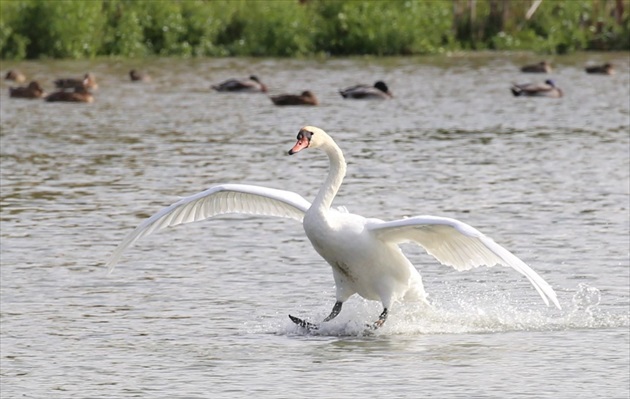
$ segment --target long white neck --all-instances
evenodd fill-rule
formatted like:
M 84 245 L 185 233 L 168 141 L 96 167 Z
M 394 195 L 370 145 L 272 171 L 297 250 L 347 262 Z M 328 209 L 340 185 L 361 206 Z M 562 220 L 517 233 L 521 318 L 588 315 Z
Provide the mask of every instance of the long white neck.
M 342 183 L 346 173 L 346 164 L 345 159 L 341 150 L 332 139 L 326 141 L 326 143 L 319 148 L 329 156 L 329 171 L 325 181 L 320 188 L 316 197 L 311 207 L 322 213 L 326 213 L 330 208 L 335 197 Z

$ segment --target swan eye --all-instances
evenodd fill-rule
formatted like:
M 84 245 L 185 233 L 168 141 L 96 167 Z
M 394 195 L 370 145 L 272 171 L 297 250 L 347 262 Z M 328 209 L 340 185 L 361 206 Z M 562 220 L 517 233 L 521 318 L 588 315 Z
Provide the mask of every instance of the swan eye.
M 300 130 L 297 136 L 297 138 L 298 140 L 307 139 L 309 142 L 310 143 L 313 133 L 307 130 Z

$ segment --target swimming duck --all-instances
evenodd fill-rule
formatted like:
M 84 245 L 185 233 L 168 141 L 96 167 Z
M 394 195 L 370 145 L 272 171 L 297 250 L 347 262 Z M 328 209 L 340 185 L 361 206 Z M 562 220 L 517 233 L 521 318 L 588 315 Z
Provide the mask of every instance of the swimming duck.
M 28 86 L 16 87 L 9 87 L 10 97 L 17 98 L 34 99 L 43 97 L 46 94 L 40 84 L 36 81 L 31 81 Z
M 542 61 L 538 63 L 530 65 L 523 66 L 521 69 L 522 72 L 529 73 L 550 73 L 552 72 L 552 68 L 550 64 L 546 61 Z
M 26 81 L 26 79 L 25 75 L 18 70 L 9 70 L 5 76 L 5 80 L 9 80 L 14 81 L 17 83 L 22 83 Z
M 389 90 L 388 86 L 382 81 L 377 81 L 373 86 L 365 85 L 357 85 L 349 87 L 339 91 L 342 97 L 346 98 L 357 99 L 388 99 L 393 97 L 393 95 Z
M 318 104 L 318 101 L 314 94 L 310 91 L 303 91 L 300 95 L 284 94 L 282 95 L 270 96 L 270 98 L 275 105 L 282 106 L 307 105 L 313 106 Z
M 87 89 L 95 90 L 98 89 L 98 85 L 96 81 L 95 76 L 91 73 L 86 73 L 83 79 L 68 78 L 60 79 L 55 80 L 55 87 L 63 89 L 70 89 L 79 87 L 83 87 Z
M 92 103 L 94 100 L 93 96 L 85 87 L 81 86 L 76 86 L 72 92 L 68 91 L 60 90 L 49 95 L 44 99 L 48 102 L 77 102 Z
M 129 73 L 130 79 L 135 82 L 137 81 L 142 82 L 149 82 L 151 81 L 151 77 L 147 73 L 143 73 L 135 70 L 136 69 L 132 69 Z
M 591 74 L 596 74 L 611 75 L 615 74 L 615 71 L 611 63 L 606 63 L 602 65 L 601 65 L 586 67 L 585 69 L 586 73 Z
M 563 96 L 563 92 L 560 88 L 556 86 L 554 81 L 548 78 L 544 83 L 540 84 L 534 84 L 530 83 L 524 84 L 512 84 L 511 90 L 514 96 L 546 97 L 554 98 L 558 98 Z
M 211 85 L 212 89 L 222 92 L 267 92 L 267 87 L 259 80 L 257 76 L 252 75 L 247 79 L 230 79 L 223 82 L 217 85 Z

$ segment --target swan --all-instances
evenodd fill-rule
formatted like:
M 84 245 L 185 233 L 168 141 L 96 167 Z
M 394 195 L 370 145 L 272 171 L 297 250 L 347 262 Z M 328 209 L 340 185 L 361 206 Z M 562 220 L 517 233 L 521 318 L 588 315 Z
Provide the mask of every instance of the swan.
M 483 265 L 492 266 L 498 264 L 511 267 L 528 279 L 548 306 L 550 301 L 561 309 L 553 288 L 520 259 L 471 226 L 455 219 L 432 216 L 419 216 L 390 221 L 368 218 L 330 207 L 346 175 L 346 164 L 342 151 L 332 138 L 320 128 L 305 125 L 298 133 L 297 142 L 289 151 L 290 156 L 306 149 L 320 149 L 328 156 L 330 164 L 328 174 L 312 204 L 295 192 L 250 185 L 234 184 L 222 184 L 182 199 L 148 218 L 125 237 L 112 254 L 107 264 L 110 272 L 121 258 L 123 251 L 144 236 L 171 226 L 203 220 L 222 214 L 234 213 L 282 217 L 301 221 L 306 235 L 314 248 L 331 266 L 336 288 L 336 299 L 332 311 L 322 322 L 330 321 L 340 313 L 343 303 L 355 293 L 369 300 L 380 301 L 383 307 L 378 319 L 368 326 L 374 329 L 383 325 L 394 302 L 404 300 L 428 303 L 420 274 L 399 248 L 400 243 L 412 242 L 421 246 L 441 263 L 462 271 Z M 292 322 L 308 329 L 316 329 L 317 325 L 290 315 Z

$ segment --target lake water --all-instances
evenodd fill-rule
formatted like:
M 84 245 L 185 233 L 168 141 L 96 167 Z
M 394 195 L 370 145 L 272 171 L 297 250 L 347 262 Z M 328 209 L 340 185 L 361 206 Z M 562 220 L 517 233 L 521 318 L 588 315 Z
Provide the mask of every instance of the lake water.
M 551 75 L 566 94 L 562 99 L 512 98 L 509 82 L 542 81 L 550 76 L 520 74 L 518 68 L 541 57 L 524 54 L 487 54 L 434 57 L 281 60 L 275 59 L 159 59 L 140 62 L 108 60 L 1 63 L 1 75 L 16 67 L 51 91 L 53 79 L 94 72 L 100 85 L 93 104 L 66 104 L 10 99 L 5 81 L 1 93 L 1 394 L 3 398 L 278 398 L 301 397 L 328 398 L 627 398 L 630 391 L 630 220 L 629 212 L 630 104 L 630 55 L 589 53 L 550 59 L 556 69 Z M 547 307 L 525 278 L 512 270 L 499 267 L 460 272 L 441 265 L 416 246 L 403 247 L 422 274 L 434 310 L 420 310 L 409 304 L 394 305 L 385 327 L 368 336 L 361 327 L 380 313 L 380 304 L 353 296 L 337 318 L 312 335 L 290 323 L 288 313 L 316 321 L 329 314 L 335 293 L 330 267 L 313 251 L 298 222 L 282 219 L 230 216 L 170 229 L 140 240 L 109 276 L 103 265 L 117 244 L 142 220 L 178 199 L 219 183 L 248 183 L 295 191 L 311 201 L 326 173 L 327 161 L 320 152 L 285 156 L 301 126 L 309 124 L 326 129 L 342 147 L 349 163 L 348 174 L 335 203 L 366 216 L 392 219 L 423 214 L 453 217 L 473 225 L 524 260 L 556 289 L 563 310 Z M 275 93 L 313 90 L 322 104 L 312 108 L 277 108 L 263 95 L 212 93 L 210 84 L 255 73 Z M 336 90 L 357 83 L 371 83 L 384 79 L 396 97 L 388 102 L 343 101 Z M 612 60 L 619 72 L 614 76 L 586 76 L 583 66 Z M 131 84 L 126 75 L 131 68 L 146 70 L 154 76 L 150 84 Z

